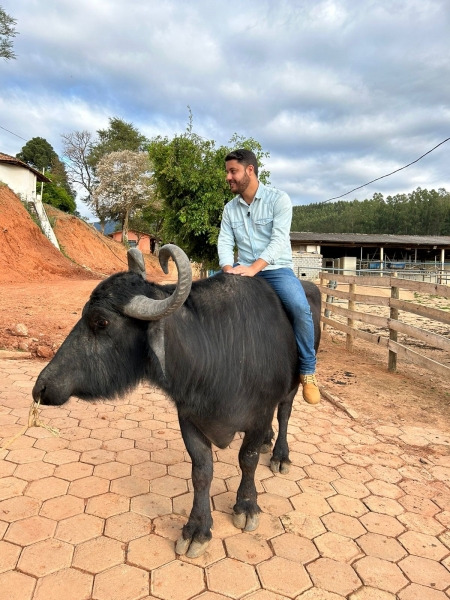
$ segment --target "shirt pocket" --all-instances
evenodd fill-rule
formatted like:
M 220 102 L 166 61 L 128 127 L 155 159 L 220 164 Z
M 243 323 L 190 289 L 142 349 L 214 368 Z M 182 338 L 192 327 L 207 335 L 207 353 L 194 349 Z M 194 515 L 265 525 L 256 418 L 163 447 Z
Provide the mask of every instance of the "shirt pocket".
M 255 221 L 255 227 L 257 232 L 264 235 L 269 236 L 272 234 L 273 224 L 273 218 L 268 218 L 264 219 L 260 219 Z
M 236 222 L 231 222 L 231 225 L 233 232 L 234 237 L 237 242 L 241 242 L 244 240 L 245 234 L 244 221 L 234 221 Z

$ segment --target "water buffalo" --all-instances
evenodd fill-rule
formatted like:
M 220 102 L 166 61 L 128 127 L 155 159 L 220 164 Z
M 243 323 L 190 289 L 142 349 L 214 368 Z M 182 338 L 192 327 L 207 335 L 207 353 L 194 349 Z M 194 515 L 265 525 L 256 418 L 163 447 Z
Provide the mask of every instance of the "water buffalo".
M 182 436 L 192 461 L 193 507 L 176 547 L 177 553 L 195 557 L 204 552 L 211 538 L 212 521 L 209 494 L 213 473 L 211 444 L 224 449 L 231 442 L 236 432 L 245 432 L 238 458 L 242 475 L 234 510 L 233 520 L 236 527 L 250 531 L 258 527 L 259 511 L 254 476 L 261 448 L 269 450 L 274 433 L 271 425 L 275 410 L 278 405 L 279 431 L 271 459 L 271 467 L 274 472 L 287 473 L 290 464 L 287 440 L 287 427 L 293 400 L 299 385 L 296 344 L 292 328 L 278 297 L 262 277 L 251 278 L 221 273 L 209 278 L 192 283 L 190 262 L 184 252 L 174 245 L 165 245 L 160 252 L 160 263 L 166 274 L 169 257 L 174 258 L 178 271 L 177 285 L 157 285 L 146 280 L 143 256 L 134 249 L 129 251 L 129 271 L 112 275 L 95 288 L 83 310 L 82 316 L 52 360 L 39 375 L 33 390 L 33 398 L 45 405 L 62 405 L 72 396 L 87 400 L 116 397 L 132 389 L 142 381 L 150 381 L 162 388 L 176 404 Z M 313 315 L 316 337 L 316 351 L 319 341 L 320 294 L 316 285 L 305 282 L 305 288 Z

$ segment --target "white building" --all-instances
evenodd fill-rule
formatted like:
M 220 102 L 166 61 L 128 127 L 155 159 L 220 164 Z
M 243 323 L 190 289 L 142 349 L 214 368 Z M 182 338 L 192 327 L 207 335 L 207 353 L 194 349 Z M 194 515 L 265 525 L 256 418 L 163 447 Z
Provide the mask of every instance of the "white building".
M 36 193 L 36 186 L 37 182 L 41 182 L 45 183 L 51 181 L 45 175 L 17 158 L 1 153 L 0 154 L 0 182 L 7 184 L 10 189 L 24 202 L 32 206 L 40 222 L 43 231 L 47 238 L 59 249 L 59 245 L 49 221 L 43 205 L 41 195 Z

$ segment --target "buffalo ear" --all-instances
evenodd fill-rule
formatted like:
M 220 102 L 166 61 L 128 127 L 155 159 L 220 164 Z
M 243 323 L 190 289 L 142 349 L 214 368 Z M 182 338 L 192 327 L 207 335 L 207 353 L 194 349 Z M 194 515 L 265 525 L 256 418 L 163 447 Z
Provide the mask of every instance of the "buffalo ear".
M 127 253 L 128 267 L 129 272 L 133 272 L 141 275 L 143 279 L 146 279 L 146 270 L 144 258 L 142 253 L 139 249 L 135 248 L 130 248 Z
M 150 349 L 150 359 L 159 363 L 163 377 L 166 378 L 165 361 L 165 344 L 164 319 L 155 323 L 155 325 L 148 328 L 148 341 Z

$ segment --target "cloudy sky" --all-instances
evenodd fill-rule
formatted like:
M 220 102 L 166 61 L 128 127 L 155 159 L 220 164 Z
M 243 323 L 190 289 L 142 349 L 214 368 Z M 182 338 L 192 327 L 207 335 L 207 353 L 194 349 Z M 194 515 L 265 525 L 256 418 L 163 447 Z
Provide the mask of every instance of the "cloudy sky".
M 0 61 L 0 125 L 24 139 L 0 129 L 0 151 L 14 156 L 31 137 L 45 137 L 61 155 L 61 134 L 77 130 L 95 131 L 108 125 L 108 117 L 116 116 L 133 123 L 147 136 L 182 134 L 188 121 L 188 104 L 192 109 L 196 133 L 225 144 L 234 132 L 257 139 L 271 155 L 267 162 L 273 186 L 288 191 L 295 205 L 323 201 L 410 163 L 450 135 L 450 4 L 448 0 L 238 0 L 45 0 L 0 0 L 6 12 L 17 19 L 15 45 L 17 60 Z M 376 192 L 387 194 L 410 191 L 419 187 L 450 189 L 450 140 L 413 166 L 350 195 L 346 198 L 369 198 Z M 80 202 L 81 214 L 89 214 Z

